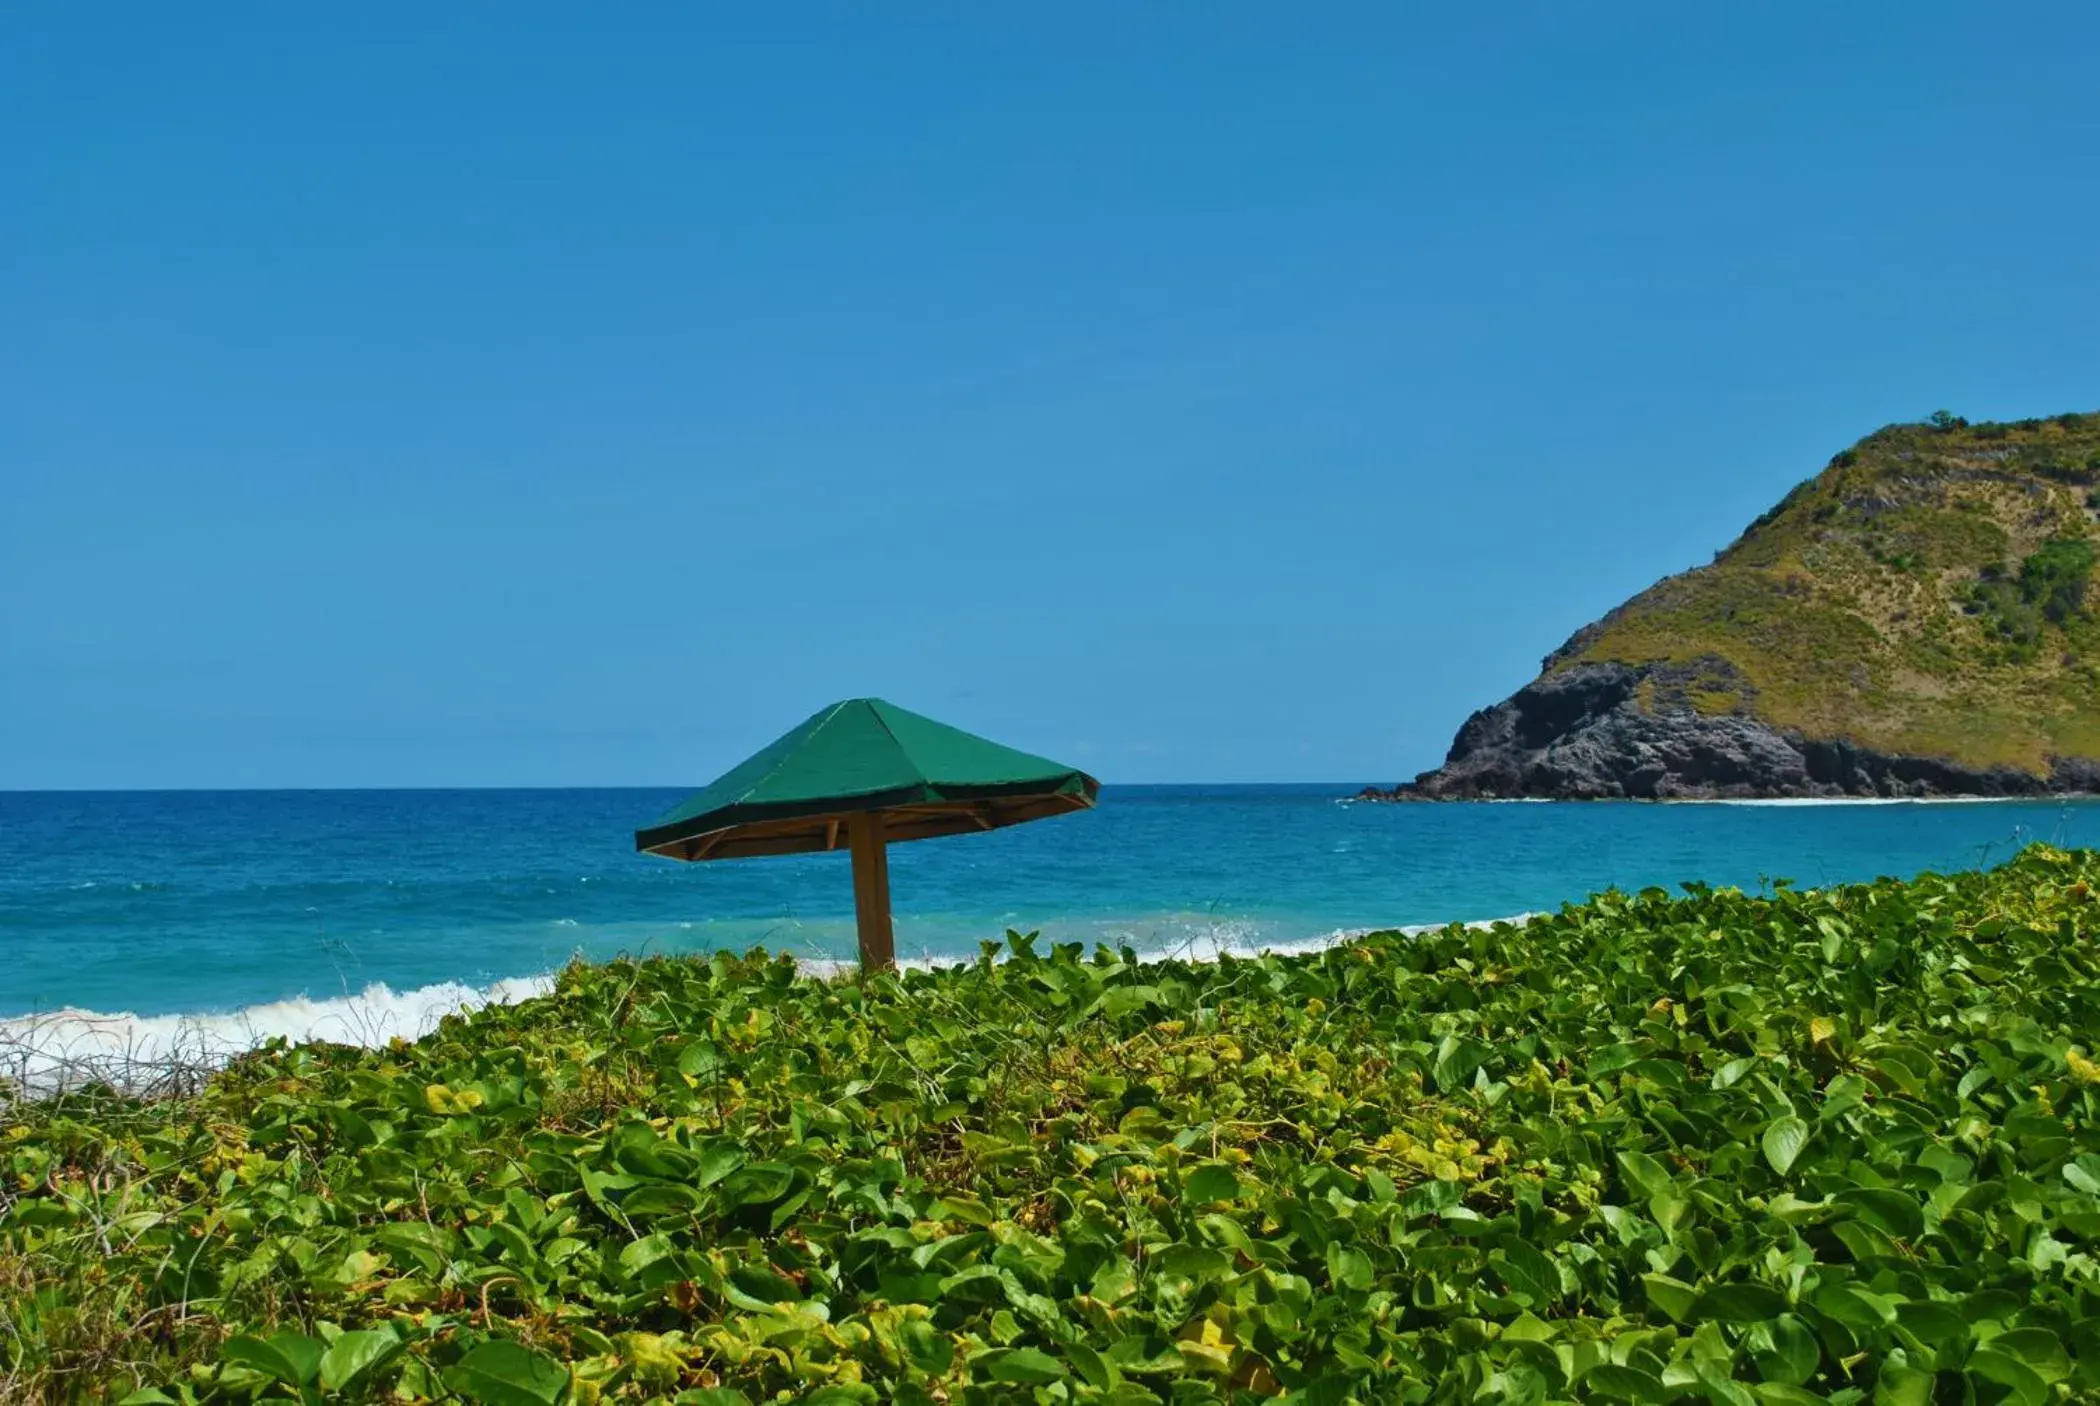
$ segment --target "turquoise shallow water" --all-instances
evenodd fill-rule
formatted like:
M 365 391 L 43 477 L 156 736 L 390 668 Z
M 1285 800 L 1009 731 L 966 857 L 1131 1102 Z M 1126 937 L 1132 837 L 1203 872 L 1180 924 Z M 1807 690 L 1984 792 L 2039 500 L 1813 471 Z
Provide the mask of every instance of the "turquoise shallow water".
M 684 865 L 631 853 L 631 832 L 679 797 L 676 791 L 576 790 L 450 792 L 0 793 L 0 1017 L 69 1008 L 148 1015 L 231 1011 L 304 995 L 322 1001 L 383 983 L 397 994 L 454 982 L 469 987 L 551 971 L 569 957 L 768 946 L 811 958 L 851 953 L 851 886 L 843 855 Z M 2100 845 L 2100 807 L 2089 803 L 1701 806 L 1519 804 L 1412 806 L 1344 805 L 1345 786 L 1108 788 L 1098 810 L 987 835 L 906 845 L 892 851 L 900 955 L 961 955 L 1012 926 L 1067 940 L 1126 942 L 1144 950 L 1302 944 L 1347 929 L 1494 917 L 1556 905 L 1599 889 L 1700 880 L 1753 887 L 1779 877 L 1810 884 L 1984 863 L 2031 839 Z

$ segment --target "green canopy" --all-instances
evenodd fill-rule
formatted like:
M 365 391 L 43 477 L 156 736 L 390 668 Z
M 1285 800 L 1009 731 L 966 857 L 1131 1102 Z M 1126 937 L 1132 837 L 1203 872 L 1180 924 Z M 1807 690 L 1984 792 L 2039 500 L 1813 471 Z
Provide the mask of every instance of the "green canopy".
M 890 965 L 889 912 L 885 842 L 980 831 L 1091 807 L 1099 784 L 1084 772 L 974 736 L 878 699 L 854 699 L 825 708 L 636 834 L 637 849 L 688 861 L 851 848 L 864 965 Z

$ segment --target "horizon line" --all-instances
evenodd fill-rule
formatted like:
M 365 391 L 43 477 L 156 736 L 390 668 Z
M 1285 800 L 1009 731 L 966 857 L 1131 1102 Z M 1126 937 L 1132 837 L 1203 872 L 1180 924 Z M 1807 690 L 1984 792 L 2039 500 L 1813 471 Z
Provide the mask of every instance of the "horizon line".
M 706 782 L 684 783 L 538 784 L 489 784 L 485 785 L 439 784 L 192 786 L 114 786 L 98 785 L 30 787 L 0 786 L 0 795 L 279 794 L 459 792 L 662 791 L 703 788 Z M 1203 787 L 1259 788 L 1264 787 L 1362 787 L 1381 783 L 1358 780 L 1311 779 L 1307 780 L 1186 781 L 1102 782 L 1102 787 L 1122 790 Z

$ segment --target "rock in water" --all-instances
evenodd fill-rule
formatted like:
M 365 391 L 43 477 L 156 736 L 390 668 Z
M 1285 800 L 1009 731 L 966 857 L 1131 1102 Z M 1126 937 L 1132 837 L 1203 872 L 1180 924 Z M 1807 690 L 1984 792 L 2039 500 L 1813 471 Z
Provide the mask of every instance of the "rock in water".
M 1443 766 L 1371 799 L 2010 796 L 2100 790 L 2100 591 L 2095 591 L 2095 519 L 2100 517 L 2100 413 L 1971 427 L 1953 417 L 1883 429 L 1844 453 L 1761 518 L 1708 566 L 1666 579 L 1575 634 L 1522 690 L 1464 722 Z

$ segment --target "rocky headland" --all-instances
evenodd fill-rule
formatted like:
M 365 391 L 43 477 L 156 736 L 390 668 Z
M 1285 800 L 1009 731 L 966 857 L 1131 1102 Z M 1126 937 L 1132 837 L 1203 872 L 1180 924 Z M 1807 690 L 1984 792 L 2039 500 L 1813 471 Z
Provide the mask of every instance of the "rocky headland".
M 2072 415 L 2008 425 L 1969 425 L 1948 415 L 1924 425 L 1890 426 L 1840 454 L 1704 567 L 1666 579 L 1580 631 L 1544 661 L 1538 678 L 1463 723 L 1442 766 L 1391 789 L 1367 788 L 1364 800 L 2023 796 L 2100 792 L 2100 628 L 2090 604 L 2100 503 L 2100 415 Z

